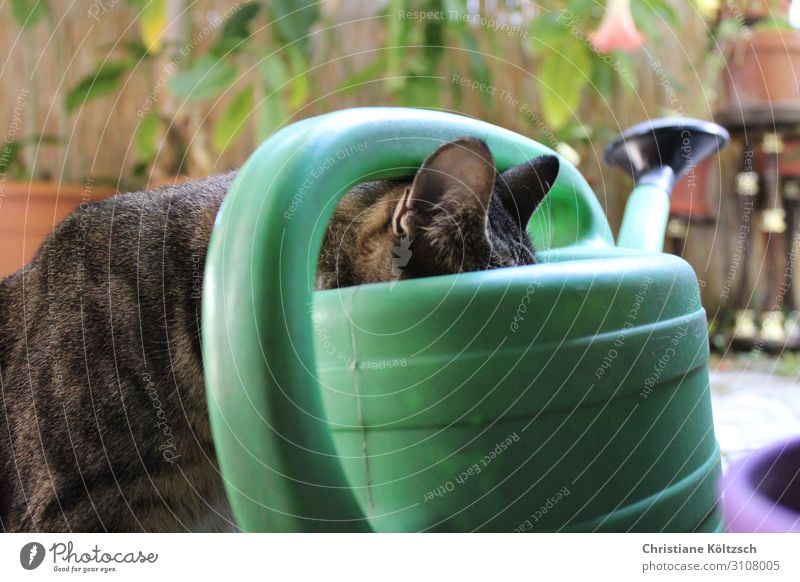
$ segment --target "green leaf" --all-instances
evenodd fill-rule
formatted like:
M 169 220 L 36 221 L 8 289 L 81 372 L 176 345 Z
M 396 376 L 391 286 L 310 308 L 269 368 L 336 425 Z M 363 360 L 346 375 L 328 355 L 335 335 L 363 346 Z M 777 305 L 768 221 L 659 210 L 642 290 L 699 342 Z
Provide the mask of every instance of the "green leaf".
M 274 90 L 282 88 L 290 78 L 289 73 L 281 56 L 277 54 L 272 54 L 258 63 L 258 68 L 261 73 L 266 85 L 270 90 Z
M 226 20 L 217 42 L 212 50 L 216 55 L 223 55 L 229 52 L 238 52 L 244 48 L 244 41 L 250 37 L 252 20 L 256 17 L 262 6 L 256 3 L 249 3 L 243 5 L 237 10 Z
M 423 44 L 423 60 L 426 65 L 426 73 L 432 73 L 435 69 L 436 65 L 444 54 L 444 20 L 429 19 L 425 22 Z
M 311 90 L 310 81 L 308 73 L 309 64 L 299 50 L 290 50 L 295 48 L 291 47 L 289 51 L 292 75 L 291 90 L 288 103 L 290 110 L 294 111 L 304 105 L 310 96 Z
M 123 45 L 128 54 L 137 62 L 141 60 L 148 59 L 151 55 L 146 46 L 141 41 L 135 40 L 124 42 Z
M 263 142 L 287 120 L 287 113 L 282 100 L 281 96 L 278 92 L 274 92 L 266 97 L 259 110 L 256 132 L 256 137 L 259 142 Z
M 599 96 L 607 100 L 611 98 L 613 94 L 614 81 L 615 77 L 614 72 L 611 67 L 606 64 L 597 54 L 593 52 L 595 59 L 595 65 L 593 71 L 592 81 L 594 89 Z
M 48 8 L 46 0 L 11 0 L 12 14 L 18 25 L 23 28 L 33 27 L 39 22 L 46 12 Z
M 571 34 L 571 29 L 564 21 L 560 20 L 560 13 L 556 14 L 552 14 L 548 13 L 539 15 L 531 21 L 530 28 L 528 37 L 531 53 L 535 55 L 545 55 L 551 52 L 560 45 L 563 39 L 568 39 Z
M 336 90 L 336 94 L 362 90 L 365 84 L 369 84 L 380 80 L 386 71 L 386 63 L 381 54 L 377 60 L 350 75 L 347 79 L 338 86 Z
M 572 42 L 564 42 L 561 46 L 561 54 L 555 51 L 540 57 L 539 76 L 538 82 L 543 118 L 553 131 L 557 131 L 564 127 L 577 113 L 581 101 L 583 90 L 591 77 L 593 64 L 589 48 L 575 38 Z
M 759 30 L 787 31 L 793 31 L 794 28 L 790 22 L 784 18 L 776 16 L 774 14 L 756 23 L 755 27 Z
M 253 109 L 254 105 L 254 86 L 250 85 L 235 96 L 233 98 L 218 120 L 215 126 L 212 141 L 213 146 L 220 152 L 227 150 L 234 141 L 236 137 L 246 125 L 246 121 Z
M 36 134 L 29 135 L 20 140 L 20 143 L 36 144 L 37 146 L 48 145 L 56 145 L 66 143 L 69 141 L 57 135 L 36 133 Z
M 406 88 L 399 97 L 403 107 L 439 108 L 440 102 L 442 92 L 440 78 L 421 76 L 410 76 L 407 80 Z
M 163 33 L 168 23 L 167 4 L 167 0 L 149 0 L 144 6 L 139 14 L 139 26 L 143 45 L 146 47 L 148 53 L 154 54 L 159 52 L 163 43 Z
M 131 65 L 130 61 L 108 61 L 100 65 L 96 72 L 85 77 L 66 95 L 65 106 L 68 113 L 92 99 L 114 92 L 118 87 L 121 77 L 130 70 Z
M 616 74 L 619 84 L 629 95 L 636 95 L 638 90 L 638 79 L 633 58 L 628 54 L 622 51 L 613 51 L 612 55 L 615 60 L 615 65 L 613 69 Z
M 390 0 L 388 8 L 387 41 L 385 45 L 386 73 L 384 80 L 387 89 L 394 94 L 398 94 L 403 90 L 406 80 L 402 66 L 406 52 L 405 46 L 410 44 L 407 38 L 408 28 L 408 21 L 399 17 L 399 11 L 407 6 L 404 0 Z
M 6 174 L 11 166 L 12 167 L 19 157 L 22 149 L 20 142 L 12 141 L 3 143 L 0 149 L 0 174 Z
M 216 96 L 232 85 L 237 75 L 236 69 L 225 61 L 221 61 L 211 56 L 204 56 L 197 60 L 186 70 L 173 76 L 168 83 L 169 89 L 176 95 L 187 100 L 200 100 Z
M 159 121 L 157 113 L 151 109 L 140 122 L 138 128 L 136 138 L 136 147 L 138 156 L 141 161 L 149 162 L 155 157 L 158 149 L 158 133 Z
M 461 36 L 463 44 L 468 51 L 468 56 L 472 74 L 475 80 L 482 84 L 491 85 L 491 75 L 483 53 L 471 31 L 467 27 L 463 27 Z M 491 102 L 491 97 L 488 93 L 481 91 L 482 98 L 487 105 Z
M 318 19 L 320 15 L 319 2 L 315 0 L 271 0 L 264 5 L 273 24 L 275 38 L 283 45 L 291 44 L 296 42 L 299 49 L 305 52 L 309 43 L 308 35 L 313 25 Z
M 674 7 L 669 1 L 663 0 L 649 0 L 646 2 L 631 2 L 631 14 L 637 27 L 646 32 L 653 25 L 660 28 L 672 28 L 680 26 L 680 20 Z M 653 30 L 654 35 L 651 39 L 660 36 L 658 30 Z

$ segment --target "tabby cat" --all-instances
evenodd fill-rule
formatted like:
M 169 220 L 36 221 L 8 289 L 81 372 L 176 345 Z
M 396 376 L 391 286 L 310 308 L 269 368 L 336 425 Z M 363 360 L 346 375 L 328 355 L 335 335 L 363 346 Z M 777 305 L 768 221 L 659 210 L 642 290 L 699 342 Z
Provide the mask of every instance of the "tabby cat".
M 224 494 L 211 437 L 204 392 L 200 337 L 200 289 L 205 254 L 217 212 L 236 174 L 232 172 L 199 181 L 174 185 L 152 191 L 123 194 L 78 209 L 50 235 L 30 265 L 0 282 L 0 383 L 3 415 L 0 419 L 0 527 L 5 531 L 218 531 L 235 529 Z M 319 261 L 317 285 L 319 289 L 533 263 L 535 253 L 524 227 L 558 175 L 558 158 L 545 155 L 497 175 L 487 145 L 475 139 L 463 138 L 443 145 L 429 156 L 411 181 L 365 182 L 344 196 L 329 226 Z M 398 261 L 398 247 L 407 249 L 405 260 Z

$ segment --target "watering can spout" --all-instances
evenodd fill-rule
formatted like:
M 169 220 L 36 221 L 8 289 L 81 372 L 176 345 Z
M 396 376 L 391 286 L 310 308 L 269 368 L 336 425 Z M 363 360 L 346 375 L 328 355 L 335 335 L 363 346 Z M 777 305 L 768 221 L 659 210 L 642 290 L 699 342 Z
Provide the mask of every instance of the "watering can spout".
M 669 117 L 644 122 L 629 128 L 607 146 L 605 154 L 606 162 L 621 168 L 634 177 L 635 187 L 628 201 L 618 239 L 618 246 L 658 252 L 662 249 L 669 214 L 670 198 L 673 186 L 685 174 L 707 157 L 720 151 L 729 142 L 729 135 L 725 129 L 714 123 L 683 117 Z

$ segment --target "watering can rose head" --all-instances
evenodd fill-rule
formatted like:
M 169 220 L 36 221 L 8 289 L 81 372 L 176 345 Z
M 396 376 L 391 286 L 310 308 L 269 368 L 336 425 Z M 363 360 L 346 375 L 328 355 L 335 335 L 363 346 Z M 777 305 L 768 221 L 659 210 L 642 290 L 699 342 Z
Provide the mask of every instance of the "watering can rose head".
M 346 194 L 337 208 L 326 233 L 318 267 L 317 288 L 324 289 L 367 283 L 456 273 L 535 263 L 534 248 L 526 230 L 529 219 L 556 179 L 559 169 L 558 157 L 550 155 L 541 156 L 497 174 L 491 153 L 484 142 L 471 138 L 461 138 L 442 145 L 427 158 L 411 180 L 369 182 L 359 185 Z

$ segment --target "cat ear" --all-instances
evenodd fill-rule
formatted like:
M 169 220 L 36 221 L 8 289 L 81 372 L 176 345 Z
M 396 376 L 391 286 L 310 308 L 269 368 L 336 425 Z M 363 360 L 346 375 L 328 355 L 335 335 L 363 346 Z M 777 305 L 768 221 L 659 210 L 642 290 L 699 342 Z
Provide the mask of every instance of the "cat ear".
M 533 213 L 549 191 L 557 177 L 560 165 L 558 158 L 553 155 L 543 155 L 507 170 L 498 176 L 498 188 L 500 197 L 506 208 L 517 221 L 521 229 L 525 229 Z
M 456 221 L 463 217 L 482 217 L 486 220 L 495 178 L 495 167 L 491 153 L 484 142 L 471 138 L 461 138 L 442 145 L 427 158 L 416 174 L 410 188 L 406 190 L 395 208 L 392 223 L 394 234 L 407 234 L 415 228 L 430 224 L 437 215 L 443 214 Z

